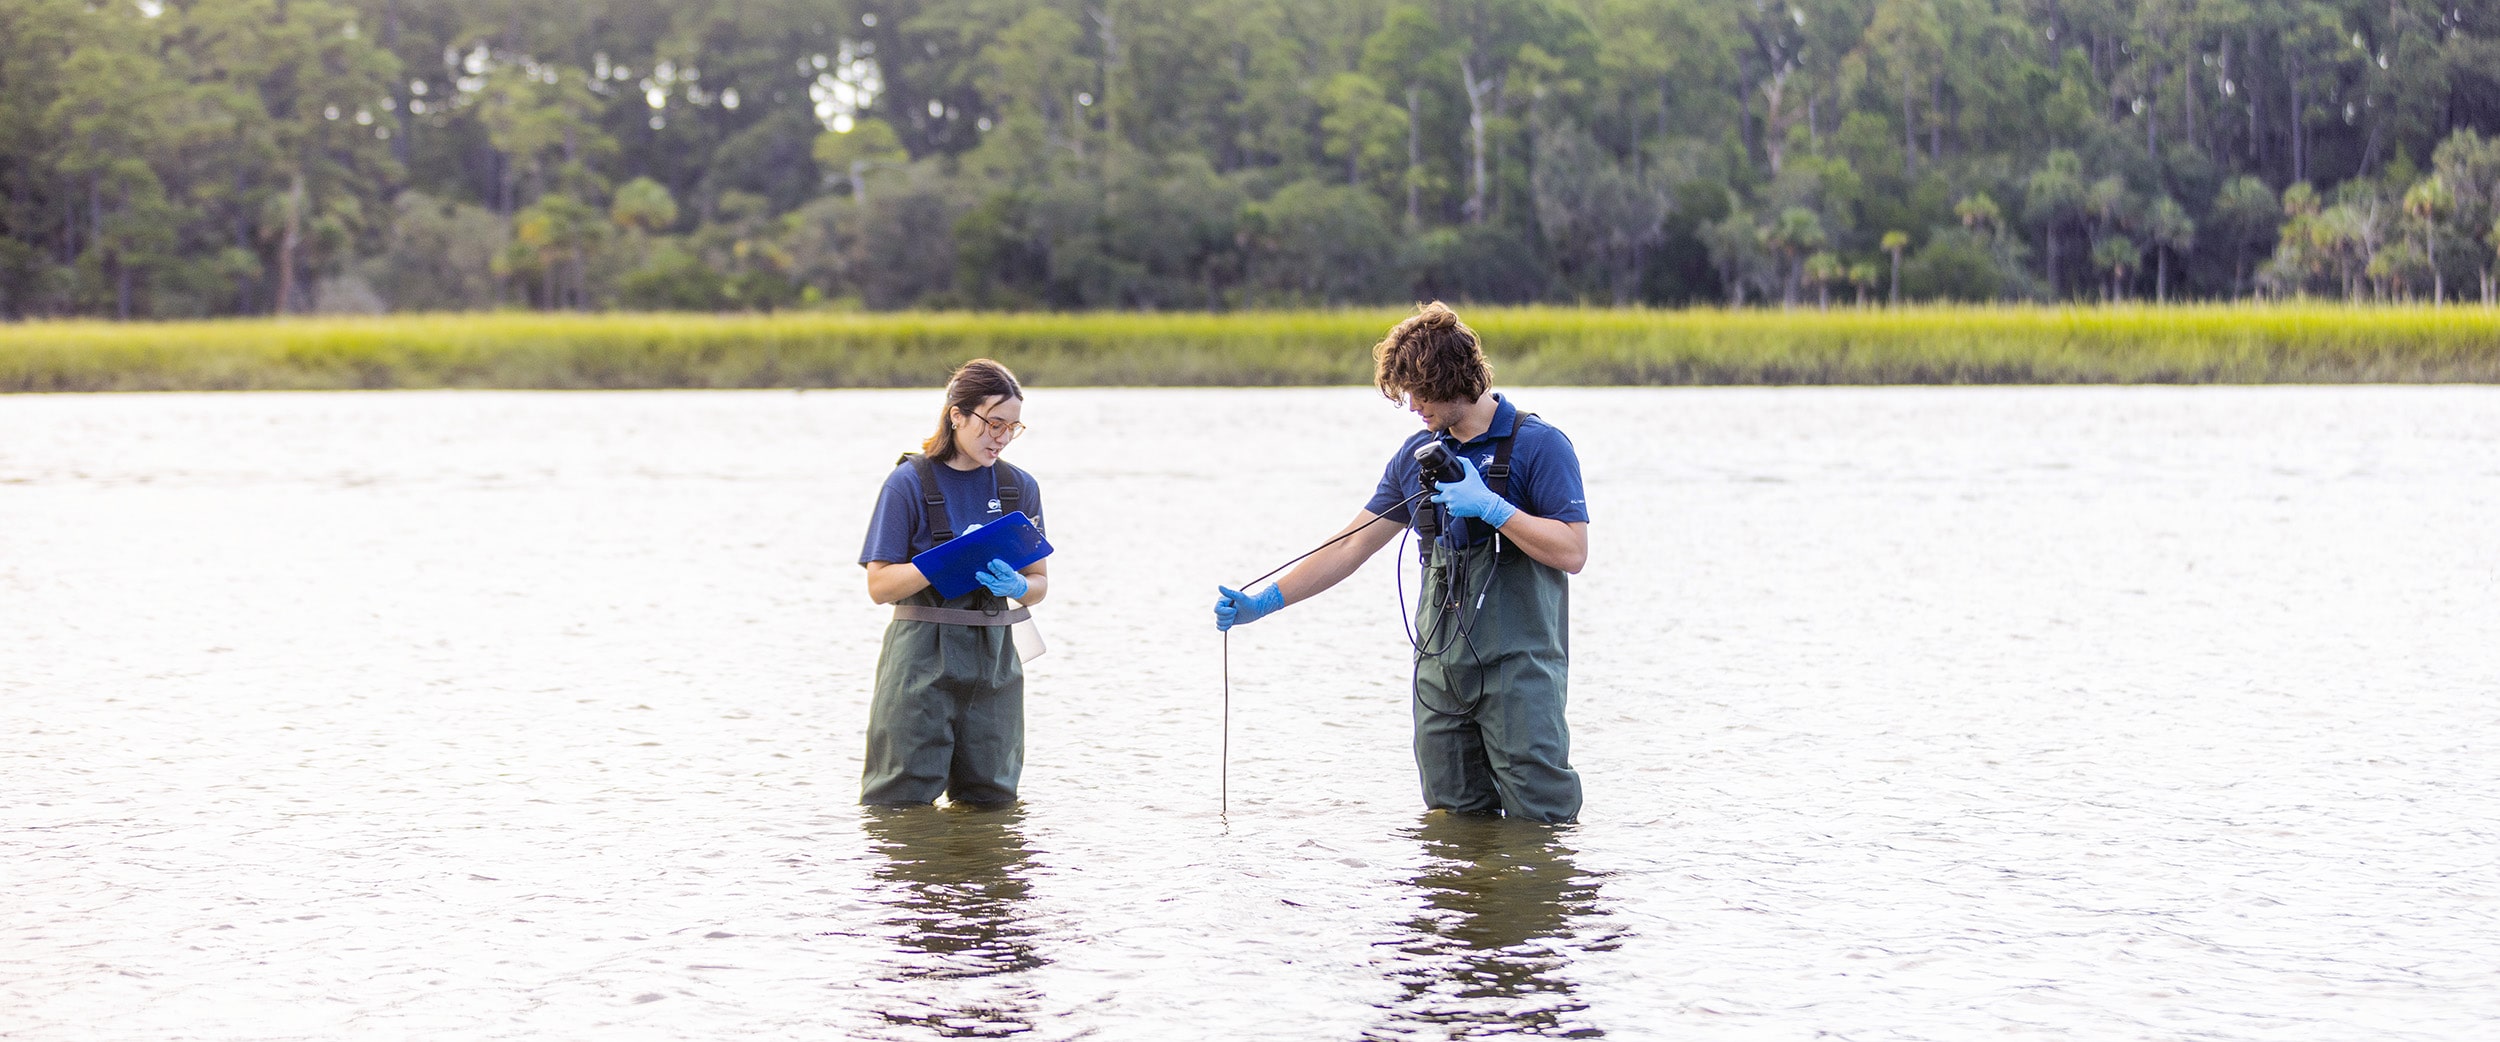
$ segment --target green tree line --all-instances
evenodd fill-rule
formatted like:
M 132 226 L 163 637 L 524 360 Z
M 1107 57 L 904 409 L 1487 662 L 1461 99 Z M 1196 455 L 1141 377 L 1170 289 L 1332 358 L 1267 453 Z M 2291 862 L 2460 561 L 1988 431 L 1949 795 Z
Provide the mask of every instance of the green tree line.
M 2287 296 L 2493 302 L 2500 197 L 2500 0 L 671 0 L 0 0 L 0 317 L 161 317 L 477 309 L 765 311 L 807 307 L 1169 310 L 1383 303 L 1429 296 L 1483 301 L 1829 306 L 1895 299 L 2099 300 Z

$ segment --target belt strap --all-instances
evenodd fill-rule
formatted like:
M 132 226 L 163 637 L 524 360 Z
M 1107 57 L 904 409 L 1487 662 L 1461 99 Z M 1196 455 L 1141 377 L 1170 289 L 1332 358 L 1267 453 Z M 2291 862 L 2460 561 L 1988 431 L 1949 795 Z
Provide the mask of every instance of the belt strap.
M 893 608 L 893 618 L 898 621 L 910 621 L 972 626 L 993 627 L 1010 626 L 1027 620 L 1031 617 L 1029 608 L 1020 606 L 997 612 L 916 605 L 898 605 Z

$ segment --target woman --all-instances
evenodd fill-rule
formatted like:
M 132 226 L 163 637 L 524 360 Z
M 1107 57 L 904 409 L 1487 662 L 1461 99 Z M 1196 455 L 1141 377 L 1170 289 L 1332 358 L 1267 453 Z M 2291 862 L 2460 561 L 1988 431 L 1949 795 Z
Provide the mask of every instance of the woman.
M 1023 755 L 1023 671 L 1008 626 L 1025 615 L 1006 603 L 1010 597 L 1030 606 L 1046 597 L 1049 582 L 1042 561 L 1016 571 L 996 559 L 979 575 L 980 588 L 952 600 L 940 597 L 910 559 L 953 537 L 1021 510 L 1037 527 L 1043 522 L 1038 485 L 1029 474 L 998 459 L 1005 447 L 1023 433 L 1021 388 L 1012 373 L 995 361 L 975 358 L 952 374 L 936 431 L 917 454 L 907 454 L 883 484 L 861 556 L 872 601 L 896 605 L 877 667 L 860 801 L 865 804 L 928 804 L 943 795 L 956 804 L 997 805 L 1014 801 Z

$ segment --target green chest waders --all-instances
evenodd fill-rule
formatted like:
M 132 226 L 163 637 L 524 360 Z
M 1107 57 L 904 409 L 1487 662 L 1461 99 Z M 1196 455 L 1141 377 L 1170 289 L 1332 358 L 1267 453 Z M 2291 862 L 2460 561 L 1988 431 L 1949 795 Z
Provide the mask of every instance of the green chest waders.
M 980 589 L 949 600 L 926 588 L 901 600 L 887 629 L 875 675 L 861 793 L 862 804 L 928 804 L 942 795 L 957 803 L 994 804 L 1014 801 L 1023 758 L 1023 670 L 1007 625 L 1024 615 L 1022 608 L 1010 611 L 1006 599 Z M 919 464 L 924 510 L 931 533 L 940 542 L 953 536 L 930 464 L 923 458 L 909 457 Z M 1012 484 L 1000 487 L 1001 504 L 1010 512 L 1021 489 Z
M 1458 552 L 1437 542 L 1431 546 L 1415 622 L 1420 645 L 1414 676 L 1414 745 L 1426 806 L 1461 813 L 1503 812 L 1512 817 L 1544 822 L 1574 821 L 1582 801 L 1580 781 L 1569 765 L 1569 736 L 1565 713 L 1568 661 L 1568 581 L 1564 572 L 1537 562 L 1515 547 L 1484 539 Z M 1447 578 L 1454 563 L 1462 565 L 1466 585 L 1452 605 Z

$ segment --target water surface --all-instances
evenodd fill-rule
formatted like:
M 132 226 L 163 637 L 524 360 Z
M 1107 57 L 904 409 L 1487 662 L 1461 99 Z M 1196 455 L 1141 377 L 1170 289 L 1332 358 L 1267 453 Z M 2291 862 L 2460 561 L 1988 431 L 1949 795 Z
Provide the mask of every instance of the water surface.
M 1563 830 L 1422 816 L 1410 756 L 1394 556 L 1231 640 L 1230 814 L 1218 814 L 1222 648 L 1207 622 L 1213 586 L 1265 572 L 1351 518 L 1411 420 L 1366 390 L 1034 391 L 1015 458 L 1044 482 L 1054 543 L 1049 655 L 1032 664 L 1026 805 L 1012 813 L 865 812 L 853 805 L 880 616 L 853 563 L 878 477 L 935 422 L 934 392 L 168 395 L 0 398 L 0 1037 L 16 1039 L 674 1038 L 1754 1038 L 2468 1039 L 2500 1031 L 2500 639 L 2500 393 L 2487 388 L 1519 390 L 1517 399 L 1574 435 L 1590 478 L 1593 562 L 1574 584 L 1572 718 L 1585 820 Z

